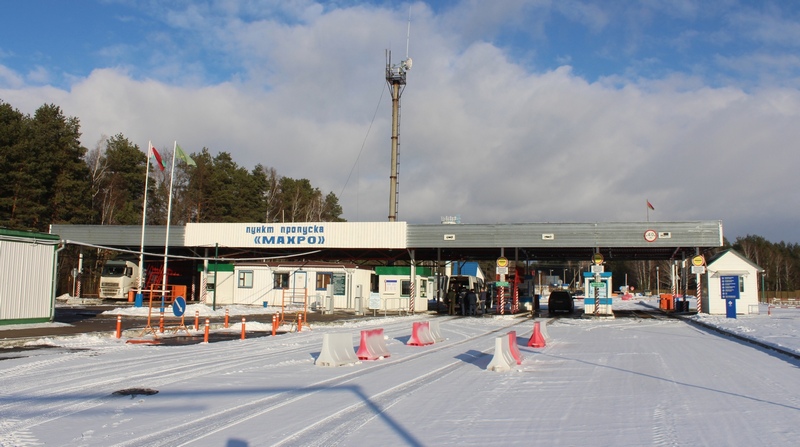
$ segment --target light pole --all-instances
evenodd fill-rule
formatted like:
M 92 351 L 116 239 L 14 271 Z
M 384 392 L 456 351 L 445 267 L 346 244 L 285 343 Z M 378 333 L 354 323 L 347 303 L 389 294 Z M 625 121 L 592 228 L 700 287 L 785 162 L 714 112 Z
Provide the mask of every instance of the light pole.
M 659 270 L 659 266 L 656 266 L 657 278 L 657 296 L 660 296 L 660 283 Z

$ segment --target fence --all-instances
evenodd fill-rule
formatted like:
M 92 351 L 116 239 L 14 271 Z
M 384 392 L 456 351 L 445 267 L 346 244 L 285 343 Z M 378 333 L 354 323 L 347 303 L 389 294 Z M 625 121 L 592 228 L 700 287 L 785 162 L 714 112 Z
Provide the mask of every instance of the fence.
M 761 302 L 769 302 L 774 299 L 783 300 L 790 300 L 788 299 L 800 300 L 800 290 L 796 290 L 794 291 L 765 291 L 761 292 Z

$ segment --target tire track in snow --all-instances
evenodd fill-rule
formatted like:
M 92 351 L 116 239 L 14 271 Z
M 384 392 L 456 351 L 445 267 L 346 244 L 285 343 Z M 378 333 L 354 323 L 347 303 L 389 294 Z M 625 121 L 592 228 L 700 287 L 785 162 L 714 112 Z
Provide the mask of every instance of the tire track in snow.
M 654 410 L 653 417 L 653 447 L 672 447 L 679 446 L 674 421 L 670 418 L 669 414 L 662 405 L 658 405 Z
M 21 397 L 18 392 L 0 394 L 1 398 L 9 403 L 0 405 L 0 412 L 5 415 L 14 414 L 20 418 L 14 423 L 0 427 L 0 440 L 8 433 L 24 431 L 39 425 L 102 405 L 108 401 L 113 390 L 97 392 L 102 388 L 130 387 L 130 382 L 141 381 L 146 382 L 150 388 L 159 388 L 183 380 L 190 375 L 195 378 L 214 373 L 226 368 L 240 370 L 244 365 L 262 363 L 271 357 L 283 357 L 288 353 L 307 353 L 307 345 L 302 345 L 288 350 L 283 347 L 272 352 L 258 354 L 250 350 L 243 350 L 241 355 L 230 357 L 230 345 L 214 346 L 214 351 L 202 353 L 209 359 L 197 361 L 198 354 L 194 349 L 190 352 L 176 352 L 177 356 L 169 357 L 169 366 L 162 359 L 159 365 L 151 365 L 136 374 L 126 370 L 125 376 L 112 374 L 127 366 L 115 361 L 108 362 L 114 366 L 110 368 L 101 368 L 100 373 L 92 368 L 89 381 L 85 372 L 78 384 L 73 386 L 65 386 L 51 379 L 37 384 L 39 390 Z M 215 352 L 224 351 L 229 362 L 221 366 Z M 163 353 L 155 353 L 145 358 L 145 362 L 156 358 L 164 358 Z M 50 375 L 59 377 L 59 373 L 51 370 Z M 222 342 L 214 345 L 222 345 L 230 342 Z M 86 372 L 86 364 L 81 366 Z M 89 352 L 85 355 L 96 355 Z
M 381 417 L 384 411 L 401 401 L 409 397 L 409 390 L 419 391 L 420 386 L 428 387 L 445 378 L 461 368 L 465 368 L 469 365 L 459 360 L 450 363 L 409 381 L 404 382 L 383 392 L 370 396 L 368 403 L 361 401 L 337 412 L 282 441 L 274 444 L 274 446 L 294 445 L 311 447 L 334 446 L 342 442 L 347 442 L 346 438 L 352 433 L 356 432 L 364 425 L 377 418 Z M 423 445 L 407 436 L 405 441 L 411 445 Z
M 346 387 L 351 382 L 362 379 L 365 375 L 378 373 L 385 369 L 413 362 L 426 356 L 446 350 L 456 348 L 461 345 L 480 338 L 488 338 L 523 322 L 513 321 L 509 325 L 476 335 L 472 334 L 468 338 L 455 342 L 430 345 L 427 349 L 396 360 L 371 365 L 311 384 L 304 387 L 281 392 L 258 398 L 207 414 L 202 417 L 181 424 L 150 431 L 148 434 L 119 443 L 114 446 L 148 446 L 159 447 L 165 445 L 177 446 L 198 443 L 202 444 L 204 438 L 234 426 L 293 404 L 303 404 L 320 393 L 328 390 L 333 387 Z M 389 333 L 402 330 L 404 334 L 408 334 L 408 321 L 389 325 Z M 451 363 L 448 368 L 457 368 L 466 363 L 460 360 Z M 304 429 L 289 437 L 293 438 L 303 433 Z M 418 386 L 420 382 L 415 379 L 408 380 Z M 309 439 L 304 439 L 306 444 Z

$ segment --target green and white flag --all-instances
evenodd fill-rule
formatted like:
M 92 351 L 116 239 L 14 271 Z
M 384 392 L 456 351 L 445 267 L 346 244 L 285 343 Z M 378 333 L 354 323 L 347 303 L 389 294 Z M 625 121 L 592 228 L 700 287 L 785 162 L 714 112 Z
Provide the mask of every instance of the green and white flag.
M 176 152 L 177 156 L 181 159 L 187 164 L 191 166 L 197 166 L 195 161 L 184 152 L 179 145 L 176 144 Z

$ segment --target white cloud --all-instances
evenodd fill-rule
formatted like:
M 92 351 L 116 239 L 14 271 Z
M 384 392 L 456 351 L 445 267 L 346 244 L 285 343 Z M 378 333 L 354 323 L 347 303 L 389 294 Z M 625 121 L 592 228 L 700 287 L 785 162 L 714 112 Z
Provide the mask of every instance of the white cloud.
M 24 81 L 23 77 L 13 70 L 6 66 L 0 64 L 0 86 L 7 88 L 18 88 L 24 86 Z
M 543 72 L 529 72 L 487 41 L 456 41 L 443 22 L 454 24 L 460 15 L 492 24 L 525 6 L 518 2 L 488 18 L 476 13 L 479 3 L 468 3 L 465 11 L 450 11 L 444 20 L 422 5 L 413 4 L 411 55 L 415 62 L 401 100 L 400 219 L 414 223 L 437 223 L 440 216 L 460 214 L 464 222 L 508 222 L 645 220 L 645 199 L 656 205 L 651 220 L 723 220 L 730 239 L 750 233 L 776 240 L 799 241 L 800 200 L 794 143 L 799 140 L 800 95 L 796 89 L 764 86 L 746 91 L 735 87 L 709 88 L 699 78 L 676 75 L 654 81 L 614 77 L 591 83 L 572 72 L 569 66 Z M 211 20 L 200 13 L 186 19 L 186 26 L 204 26 L 209 39 L 219 39 L 215 50 L 244 67 L 244 71 L 221 83 L 202 82 L 202 66 L 187 70 L 188 82 L 136 79 L 124 68 L 99 68 L 67 90 L 26 87 L 21 77 L 0 66 L 1 98 L 29 114 L 42 103 L 53 102 L 81 120 L 85 146 L 92 147 L 100 136 L 121 133 L 142 147 L 150 139 L 159 147 L 169 147 L 176 138 L 187 151 L 229 151 L 237 163 L 250 169 L 259 163 L 276 168 L 281 175 L 310 179 L 314 185 L 338 195 L 347 219 L 384 221 L 389 211 L 390 97 L 384 78 L 384 49 L 392 48 L 395 63 L 405 55 L 406 12 L 366 7 L 320 11 L 313 3 L 298 2 L 297 23 L 289 24 L 255 18 L 249 21 Z M 165 69 L 178 71 L 183 62 L 173 60 Z M 770 226 L 756 226 L 766 218 Z

